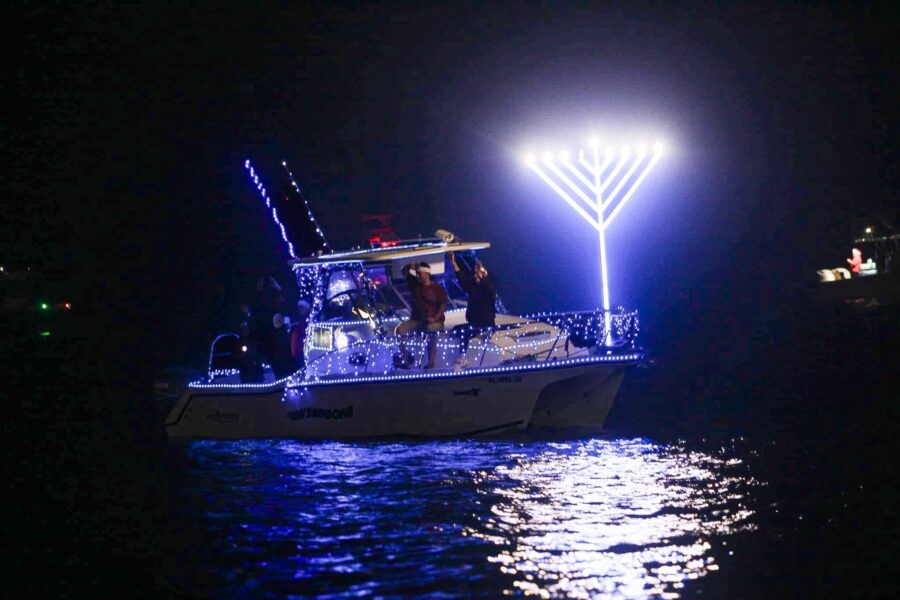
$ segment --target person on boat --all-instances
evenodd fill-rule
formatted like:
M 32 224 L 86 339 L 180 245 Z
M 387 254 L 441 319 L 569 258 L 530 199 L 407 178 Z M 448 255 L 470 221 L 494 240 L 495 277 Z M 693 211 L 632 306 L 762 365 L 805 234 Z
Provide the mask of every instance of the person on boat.
M 237 358 L 239 375 L 241 383 L 258 383 L 264 381 L 264 373 L 258 353 L 258 343 L 257 338 L 253 333 L 249 321 L 243 321 L 239 326 L 239 342 Z
M 417 270 L 419 265 L 410 263 L 406 265 L 401 269 L 408 288 L 411 294 L 413 293 L 415 289 L 421 285 Z
M 253 302 L 249 307 L 252 312 L 251 331 L 258 341 L 258 350 L 261 360 L 268 363 L 274 367 L 276 360 L 284 360 L 283 355 L 285 348 L 289 351 L 289 338 L 286 343 L 282 338 L 286 331 L 280 332 L 275 331 L 274 322 L 276 315 L 284 315 L 288 313 L 289 307 L 284 295 L 282 287 L 278 280 L 274 269 L 268 269 L 258 279 L 256 283 L 256 294 Z
M 462 331 L 462 341 L 460 357 L 457 359 L 456 368 L 461 368 L 465 366 L 466 361 L 465 357 L 471 338 L 481 333 L 484 329 L 494 327 L 496 316 L 496 290 L 488 275 L 488 271 L 480 261 L 476 261 L 474 268 L 460 267 L 454 252 L 450 251 L 449 255 L 450 261 L 460 286 L 468 295 L 466 313 L 467 326 Z
M 257 280 L 255 304 L 252 308 L 259 322 L 260 330 L 269 329 L 273 316 L 277 313 L 287 314 L 289 308 L 281 285 L 275 275 L 274 269 L 270 269 Z
M 246 324 L 248 328 L 250 337 L 254 339 L 254 341 L 258 341 L 259 333 L 259 327 L 257 321 L 257 316 L 251 308 L 250 304 L 244 301 L 239 308 L 241 321 L 241 325 Z
M 399 336 L 404 336 L 416 331 L 428 333 L 428 363 L 426 368 L 434 368 L 436 363 L 437 345 L 437 338 L 436 333 L 443 330 L 445 319 L 445 312 L 449 299 L 443 286 L 432 281 L 430 265 L 426 262 L 422 262 L 415 268 L 418 276 L 418 284 L 411 289 L 413 302 L 411 318 L 398 326 L 395 333 Z M 406 352 L 401 339 L 401 364 L 406 358 Z
M 861 251 L 857 248 L 852 248 L 852 258 L 846 259 L 850 266 L 851 273 L 854 275 L 859 275 L 862 262 L 862 255 Z
M 309 302 L 301 299 L 297 304 L 297 310 L 298 318 L 294 321 L 290 331 L 290 340 L 291 354 L 296 364 L 301 368 L 305 368 L 305 358 L 304 347 L 307 328 L 307 322 L 311 308 Z
M 276 313 L 273 317 L 273 327 L 269 334 L 268 345 L 268 353 L 272 369 L 276 379 L 283 379 L 292 373 L 296 370 L 294 357 L 291 352 L 291 341 L 289 332 L 290 324 L 290 318 L 285 316 L 280 313 Z
M 495 326 L 496 310 L 496 291 L 485 266 L 477 260 L 473 269 L 461 268 L 456 259 L 455 254 L 451 251 L 449 255 L 454 272 L 462 288 L 468 295 L 466 314 L 466 321 L 472 328 L 486 328 Z

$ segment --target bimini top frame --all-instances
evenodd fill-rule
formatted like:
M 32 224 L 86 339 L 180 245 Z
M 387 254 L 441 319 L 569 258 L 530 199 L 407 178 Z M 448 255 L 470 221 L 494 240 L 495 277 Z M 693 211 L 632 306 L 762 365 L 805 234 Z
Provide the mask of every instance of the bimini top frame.
M 293 267 L 305 267 L 352 262 L 376 262 L 412 259 L 446 253 L 450 251 L 460 252 L 486 249 L 490 248 L 490 243 L 484 242 L 449 243 L 441 242 L 423 242 L 414 244 L 357 250 L 325 254 L 292 260 L 288 263 Z

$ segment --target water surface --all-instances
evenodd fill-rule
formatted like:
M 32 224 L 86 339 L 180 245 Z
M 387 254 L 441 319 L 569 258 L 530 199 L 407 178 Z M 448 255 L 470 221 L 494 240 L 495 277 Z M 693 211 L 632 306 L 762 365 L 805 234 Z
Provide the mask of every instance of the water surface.
M 677 597 L 686 586 L 720 568 L 710 548 L 755 527 L 749 496 L 760 486 L 734 452 L 702 453 L 679 444 L 663 445 L 640 439 L 599 438 L 563 441 L 528 440 L 368 443 L 276 441 L 197 442 L 185 447 L 190 461 L 189 496 L 214 543 L 201 566 L 222 596 L 253 594 L 328 595 L 332 597 L 417 595 L 427 597 L 526 595 L 585 598 L 605 594 L 628 598 Z

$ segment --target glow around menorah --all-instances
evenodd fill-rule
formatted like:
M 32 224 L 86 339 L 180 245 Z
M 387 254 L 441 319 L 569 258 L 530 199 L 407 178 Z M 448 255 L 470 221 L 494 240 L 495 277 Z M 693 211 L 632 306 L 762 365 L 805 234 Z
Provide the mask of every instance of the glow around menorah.
M 532 153 L 525 154 L 525 162 L 541 179 L 598 232 L 602 294 L 602 305 L 608 319 L 610 304 L 607 270 L 607 255 L 605 239 L 605 231 L 632 197 L 663 154 L 664 148 L 660 141 L 649 147 L 645 144 L 615 148 L 611 146 L 601 147 L 600 139 L 592 138 L 587 153 L 583 148 L 579 151 L 577 160 L 573 160 L 566 150 L 558 153 L 546 152 L 539 157 Z

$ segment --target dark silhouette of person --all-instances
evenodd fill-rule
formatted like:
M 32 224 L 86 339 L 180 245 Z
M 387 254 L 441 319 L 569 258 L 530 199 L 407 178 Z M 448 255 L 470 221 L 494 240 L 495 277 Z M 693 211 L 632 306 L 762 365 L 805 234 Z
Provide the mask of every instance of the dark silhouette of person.
M 450 252 L 450 260 L 457 278 L 462 288 L 468 295 L 468 300 L 466 310 L 466 320 L 471 327 L 478 328 L 494 327 L 496 316 L 496 303 L 497 293 L 486 269 L 481 262 L 476 261 L 474 268 L 470 270 L 459 265 L 453 252 Z
M 240 381 L 244 383 L 258 383 L 264 381 L 264 371 L 258 353 L 258 343 L 257 338 L 253 335 L 251 327 L 247 321 L 243 321 L 239 327 L 239 346 L 237 350 L 237 359 Z
M 290 331 L 290 340 L 291 354 L 296 364 L 301 368 L 305 368 L 305 340 L 307 329 L 307 323 L 310 311 L 310 304 L 305 300 L 300 300 L 297 304 L 297 310 L 298 318 L 292 323 Z

